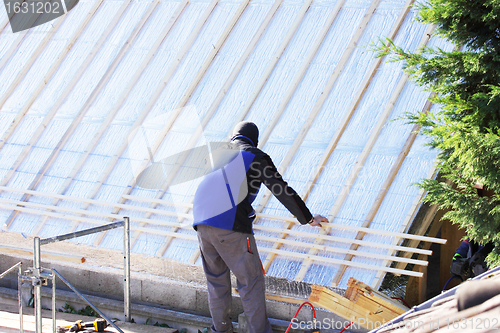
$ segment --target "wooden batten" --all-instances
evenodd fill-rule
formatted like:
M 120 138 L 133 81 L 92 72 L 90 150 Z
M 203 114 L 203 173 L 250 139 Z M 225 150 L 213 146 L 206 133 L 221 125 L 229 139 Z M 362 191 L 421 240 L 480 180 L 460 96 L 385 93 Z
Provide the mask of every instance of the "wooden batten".
M 7 185 L 21 164 L 22 164 L 38 141 L 64 102 L 99 51 L 117 24 L 132 0 L 126 0 L 122 6 L 92 49 L 78 70 L 57 100 L 33 134 L 28 143 L 23 149 L 21 153 L 9 171 L 2 180 L 1 185 Z M 85 114 L 86 109 L 80 111 L 64 134 L 57 146 L 52 152 L 49 158 L 30 185 L 29 188 L 34 189 L 55 160 L 64 144 L 69 138 L 82 119 Z
M 152 148 L 152 155 L 154 155 L 158 147 L 159 148 L 165 137 L 170 130 L 179 115 L 188 102 L 206 73 L 218 53 L 226 41 L 229 35 L 248 5 L 250 0 L 243 0 L 228 24 L 211 50 L 205 59 L 201 67 L 198 71 L 195 77 L 183 94 L 175 109 L 176 110 L 162 130 Z M 165 192 L 177 174 L 189 154 L 189 150 L 186 150 L 181 156 L 162 188 L 161 193 L 157 194 L 157 199 Z M 127 187 L 126 191 L 130 192 L 134 186 L 136 181 L 134 176 Z M 134 243 L 139 236 L 140 232 L 132 236 L 132 243 Z M 201 132 L 201 126 L 199 126 L 197 132 Z M 193 143 L 193 147 L 195 143 L 193 139 L 189 141 Z M 156 207 L 156 204 L 152 204 L 152 207 Z M 154 158 L 150 155 L 150 159 Z
M 93 17 L 103 2 L 103 0 L 98 0 L 94 5 L 73 35 L 59 55 L 54 61 L 50 68 L 44 77 L 23 107 L 4 133 L 0 142 L 0 150 L 5 143 L 12 134 L 30 108 L 57 70 L 71 49 Z M 6 59 L 6 56 L 2 57 Z
M 339 70 L 335 70 L 326 85 L 325 89 L 326 93 L 321 94 L 314 108 L 319 112 L 325 100 L 344 67 L 362 35 L 374 13 L 380 4 L 380 0 L 377 0 L 372 2 L 355 34 L 352 38 L 349 45 L 344 53 L 342 58 L 338 65 Z M 346 115 L 343 120 L 343 127 L 336 133 L 323 154 L 321 159 L 312 178 L 308 182 L 306 188 L 302 197 L 306 200 L 309 193 L 327 162 L 337 143 L 348 124 L 354 112 L 352 111 L 351 113 Z M 294 279 L 302 281 L 313 261 L 304 262 L 300 270 Z M 325 235 L 329 232 L 325 229 L 321 229 L 318 234 Z M 321 240 L 315 240 L 315 244 L 322 244 Z M 310 253 L 316 253 L 316 250 L 310 250 Z
M 64 15 L 57 19 L 54 25 L 37 47 L 37 48 L 24 65 L 22 70 L 20 71 L 12 82 L 2 98 L 0 98 L 0 108 L 1 110 L 4 104 L 12 95 L 19 84 L 25 77 L 28 72 L 38 57 L 45 49 L 48 43 L 57 31 L 67 16 L 68 15 Z
M 41 258 L 44 259 L 63 261 L 75 263 L 83 263 L 87 260 L 84 257 L 73 255 L 42 251 L 41 254 Z M 12 247 L 4 245 L 0 245 L 0 254 L 16 255 L 32 257 L 33 255 L 33 250 L 29 250 L 15 247 Z
M 203 117 L 200 124 L 190 139 L 185 149 L 189 149 L 193 148 L 208 123 L 212 118 L 227 92 L 230 88 L 250 55 L 254 50 L 258 42 L 271 21 L 276 12 L 281 5 L 282 0 L 276 0 L 245 50 L 221 89 Z M 172 238 L 167 238 L 157 252 L 157 255 L 161 257 L 170 245 Z M 194 264 L 197 260 L 200 254 L 199 249 L 194 251 L 193 255 L 191 256 L 190 263 Z M 169 187 L 163 187 L 157 197 L 158 198 L 162 197 Z M 129 194 L 133 188 L 132 186 L 126 190 Z M 188 208 L 192 208 L 192 199 L 190 204 L 188 204 Z M 178 171 L 177 168 L 173 173 L 175 177 Z M 126 199 L 126 195 L 121 196 Z
M 387 296 L 370 288 L 369 286 L 351 277 L 349 280 L 347 289 L 344 297 L 325 287 L 313 285 L 309 301 L 315 305 L 323 308 L 351 321 L 356 324 L 368 329 L 373 329 L 385 322 L 389 321 L 408 311 L 409 309 L 393 300 Z
M 244 105 L 243 109 L 238 115 L 236 122 L 237 123 L 245 119 L 246 116 L 250 110 L 261 91 L 282 55 L 301 23 L 313 0 L 306 0 L 287 33 L 285 37 L 282 41 L 278 49 L 272 57 L 270 62 L 266 68 L 259 81 L 255 87 L 252 93 Z
M 392 111 L 395 104 L 407 83 L 409 77 L 409 73 L 404 73 L 394 90 L 389 101 L 386 105 L 384 110 L 377 122 L 374 129 L 371 134 L 369 139 L 358 158 L 346 181 L 331 210 L 330 215 L 334 218 L 337 216 L 357 178 L 378 138 L 383 127 Z M 429 25 L 424 34 L 418 46 L 419 47 L 425 46 L 430 39 L 431 34 L 434 29 L 434 25 Z M 332 286 L 338 285 L 341 280 L 346 268 L 345 266 L 339 269 L 332 280 Z M 371 224 L 372 219 L 365 219 L 362 226 L 367 228 Z M 362 239 L 365 234 L 359 231 L 355 238 L 356 239 Z M 352 256 L 348 255 L 343 259 L 350 260 Z M 353 245 L 350 249 L 356 249 L 358 245 Z M 369 212 L 374 216 L 375 216 L 375 212 Z

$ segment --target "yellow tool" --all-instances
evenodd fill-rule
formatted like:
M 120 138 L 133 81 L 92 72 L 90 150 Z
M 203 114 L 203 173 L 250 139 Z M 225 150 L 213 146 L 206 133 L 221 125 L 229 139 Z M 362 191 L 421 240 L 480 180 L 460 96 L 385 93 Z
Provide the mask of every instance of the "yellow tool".
M 93 327 L 96 332 L 103 332 L 107 326 L 107 324 L 106 320 L 102 319 L 96 319 L 95 321 L 91 322 L 85 322 L 85 323 L 80 320 L 76 321 L 73 325 L 62 327 L 64 329 L 69 329 L 69 332 L 77 332 L 86 328 Z

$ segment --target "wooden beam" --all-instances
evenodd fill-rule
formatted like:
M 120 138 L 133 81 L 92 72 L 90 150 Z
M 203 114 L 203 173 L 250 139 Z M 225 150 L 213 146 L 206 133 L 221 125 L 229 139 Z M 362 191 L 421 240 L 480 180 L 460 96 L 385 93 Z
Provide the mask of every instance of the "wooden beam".
M 328 17 L 313 46 L 298 72 L 292 82 L 284 98 L 280 103 L 278 109 L 270 123 L 266 128 L 266 130 L 260 141 L 263 147 L 267 142 L 273 129 L 287 106 L 300 81 L 303 77 L 312 60 L 313 60 L 319 48 L 327 34 L 330 28 L 345 2 L 343 1 L 338 1 L 335 7 Z M 294 141 L 294 143 L 283 160 L 280 165 L 280 170 L 285 170 L 288 166 L 303 140 L 305 136 L 299 135 L 305 130 L 306 134 L 312 123 L 307 123 L 307 120 L 301 131 Z M 271 191 L 266 190 L 264 195 L 257 207 L 261 207 L 260 212 L 265 207 L 270 198 Z M 270 253 L 263 262 L 264 270 L 268 270 L 276 255 L 272 253 Z M 290 229 L 295 223 L 295 221 L 288 223 L 283 229 Z M 279 248 L 282 244 L 280 243 L 273 244 L 273 248 Z M 286 232 L 278 236 L 282 239 L 286 237 Z M 344 64 L 339 64 L 335 70 L 338 70 L 339 66 L 343 68 Z M 315 111 L 314 107 L 309 117 L 310 118 Z
M 162 130 L 153 147 L 157 147 L 159 148 L 164 139 L 164 138 L 171 128 L 180 114 L 183 108 L 187 103 L 196 89 L 223 45 L 234 27 L 247 7 L 250 0 L 243 0 L 233 15 L 230 21 L 209 53 L 195 77 L 181 98 L 175 109 L 176 110 Z M 177 161 L 176 165 L 170 174 L 163 186 L 162 190 L 168 188 L 174 179 L 185 160 L 189 154 L 189 149 L 181 155 L 181 159 Z M 136 181 L 134 176 L 125 190 L 128 194 L 135 185 Z M 140 233 L 137 233 L 132 236 L 132 244 L 134 244 Z M 156 149 L 151 151 L 152 155 L 156 154 Z M 145 168 L 149 163 L 149 159 L 145 164 Z
M 154 0 L 150 5 L 116 56 L 87 99 L 85 103 L 61 138 L 57 145 L 33 181 L 30 188 L 36 188 L 43 177 L 49 170 L 63 148 L 83 119 L 89 109 L 101 91 L 107 84 L 121 61 L 135 41 L 145 24 L 156 8 L 160 1 Z M 118 22 L 131 1 L 127 0 L 122 6 L 109 26 L 107 30 L 100 38 L 70 83 L 59 97 L 46 118 L 43 123 L 38 136 L 34 135 L 33 145 L 36 143 L 43 130 L 63 103 L 96 55 Z M 34 232 L 35 236 L 42 229 L 47 219 L 45 218 L 42 222 L 38 224 L 38 228 Z M 58 201 L 53 204 L 57 205 Z M 51 112 L 53 115 L 49 117 Z M 73 180 L 72 176 L 69 180 Z
M 245 119 L 245 118 L 261 91 L 263 87 L 267 81 L 275 66 L 279 60 L 301 23 L 313 0 L 305 0 L 305 1 L 291 26 L 286 35 L 282 41 L 279 47 L 271 59 L 263 74 L 261 76 L 259 81 L 255 87 L 252 93 L 245 103 L 243 108 L 240 112 L 237 117 L 236 124 Z
M 373 247 L 386 249 L 390 249 L 396 251 L 410 251 L 414 253 L 419 253 L 428 255 L 432 255 L 432 251 L 415 248 L 412 248 L 390 244 L 385 244 L 374 242 L 370 242 L 362 240 L 355 240 L 339 237 L 332 236 L 323 234 L 310 233 L 296 230 L 286 230 L 287 233 L 303 237 L 309 237 L 319 239 L 323 241 L 329 241 L 347 243 L 355 243 L 361 245 Z M 277 228 L 259 225 L 254 225 L 253 228 L 259 230 L 263 230 L 269 232 L 274 232 L 279 233 L 284 231 L 280 228 Z
M 286 157 L 285 156 L 287 165 L 292 159 L 306 135 L 312 123 L 316 117 L 329 94 L 333 86 L 351 55 L 354 49 L 362 35 L 372 16 L 378 7 L 380 1 L 373 1 L 372 3 L 351 40 L 334 72 L 333 72 L 304 125 Z M 337 137 L 340 138 L 340 137 L 348 123 L 352 114 L 344 117 L 345 126 L 338 133 Z M 333 145 L 329 145 L 331 150 L 329 154 L 324 154 L 324 158 L 322 162 L 323 167 L 334 148 Z M 295 278 L 301 280 L 305 275 L 306 271 L 301 269 Z M 306 200 L 309 192 L 312 187 L 314 182 L 310 182 L 309 190 L 306 185 L 306 192 L 302 197 Z M 263 198 L 262 202 L 267 202 L 270 196 L 270 192 L 266 192 L 267 198 Z M 320 233 L 325 234 L 327 233 L 321 229 Z M 315 169 L 320 171 L 321 168 Z M 338 140 L 336 138 L 335 145 Z
M 262 247 L 258 249 L 261 252 L 271 252 L 285 256 L 289 256 L 299 258 L 306 260 L 325 262 L 331 264 L 346 264 L 350 266 L 365 269 L 373 270 L 377 270 L 381 269 L 379 266 L 360 263 L 357 262 L 347 261 L 331 258 L 320 256 L 313 254 L 302 253 L 269 248 Z M 406 270 L 398 270 L 393 268 L 387 267 L 381 267 L 387 272 L 396 273 L 404 275 L 414 276 L 421 277 L 423 273 Z
M 316 306 L 326 309 L 367 329 L 373 329 L 380 326 L 390 318 L 393 319 L 397 316 L 384 306 L 374 307 L 375 305 L 370 298 L 364 298 L 357 301 L 356 302 L 342 296 L 324 287 L 313 285 L 309 301 Z M 371 306 L 367 309 L 367 305 Z
M 322 171 L 333 151 L 336 147 L 360 101 L 382 61 L 382 58 L 378 58 L 373 61 L 367 74 L 361 84 L 340 124 L 338 129 L 330 141 L 315 170 L 316 170 L 309 180 L 302 195 L 306 200 L 312 188 L 321 174 Z M 416 0 L 407 0 L 405 6 L 398 17 L 387 38 L 393 39 L 399 30 L 412 4 Z M 332 76 L 327 84 L 327 87 L 332 86 L 336 79 L 337 78 L 332 77 L 336 74 L 332 74 Z M 327 96 L 320 96 L 318 112 Z M 313 122 L 315 117 L 314 118 L 308 119 L 307 122 Z M 365 28 L 368 23 L 368 21 L 362 23 Z M 374 10 L 365 15 L 373 14 Z M 300 135 L 305 135 L 308 133 L 301 133 Z M 356 43 L 351 47 L 356 47 Z M 361 27 L 357 30 L 362 30 Z M 367 18 L 369 20 L 371 16 Z
M 92 18 L 95 13 L 103 2 L 103 0 L 97 0 L 78 28 L 55 60 L 46 74 L 23 107 L 17 115 L 3 135 L 2 139 L 0 141 L 0 150 L 10 137 L 29 109 L 58 69 L 60 65 Z
M 399 171 L 415 140 L 418 132 L 420 130 L 420 126 L 414 125 L 409 135 L 398 156 L 392 166 L 376 198 L 362 224 L 362 227 L 368 228 L 375 217 L 384 199 L 386 194 Z M 332 284 L 337 285 L 345 272 L 346 267 L 344 266 L 337 272 L 332 281 Z M 360 239 L 364 238 L 365 232 L 358 232 L 355 238 Z M 424 107 L 424 113 L 430 108 L 431 103 L 427 101 Z M 358 245 L 353 244 L 350 249 L 357 250 Z M 352 256 L 348 255 L 343 259 L 347 260 L 351 260 Z
M 42 259 L 51 260 L 56 260 L 69 262 L 76 263 L 83 263 L 87 260 L 83 257 L 74 255 L 64 254 L 42 251 L 41 256 Z M 0 253 L 10 255 L 30 256 L 31 258 L 33 255 L 33 250 L 29 250 L 21 248 L 8 246 L 4 245 L 0 245 Z
M 199 32 L 218 3 L 218 0 L 212 0 L 194 29 L 170 66 L 162 80 L 157 86 L 153 94 L 146 105 L 141 112 L 141 115 L 137 118 L 129 132 L 114 156 L 99 177 L 99 179 L 91 191 L 90 197 L 94 197 L 98 192 L 102 185 L 109 176 L 120 157 L 128 146 L 128 137 L 138 128 L 154 105 L 175 72 L 178 66 L 198 36 Z M 100 236 L 96 241 L 95 245 L 98 245 L 102 239 Z M 157 152 L 158 147 L 152 147 L 151 151 Z M 145 170 L 144 162 L 141 166 L 142 170 Z
M 74 178 L 81 169 L 90 154 L 97 145 L 104 132 L 110 125 L 116 114 L 142 74 L 151 61 L 160 46 L 186 6 L 189 0 L 183 0 L 179 5 L 169 21 L 153 45 L 131 80 L 127 85 L 124 91 L 104 120 L 97 131 L 97 135 L 94 135 L 92 139 L 89 143 L 84 152 L 80 157 L 70 173 L 58 191 L 59 194 L 63 194 L 66 192 Z M 53 197 L 57 199 L 52 201 L 52 205 L 57 205 L 60 199 L 67 199 L 66 195 L 59 197 Z M 46 221 L 47 218 L 43 218 L 45 219 L 39 224 L 38 229 L 34 232 L 35 236 L 41 229 Z M 144 119 L 146 113 L 138 117 Z M 58 146 L 63 147 L 60 143 Z
M 286 108 L 296 89 L 316 55 L 319 48 L 323 42 L 329 30 L 346 0 L 339 0 L 335 7 L 328 17 L 307 55 L 302 63 L 300 68 L 293 79 L 288 88 L 283 99 L 281 101 L 271 120 L 267 125 L 263 135 L 258 139 L 260 140 L 262 148 L 268 140 L 273 130 Z
M 26 76 L 26 75 L 40 54 L 44 51 L 46 46 L 60 26 L 61 26 L 67 16 L 68 15 L 63 15 L 57 19 L 54 25 L 46 35 L 40 43 L 37 48 L 32 54 L 21 70 L 16 76 L 5 92 L 3 97 L 0 100 L 0 110 L 4 106 L 5 102 L 10 98 L 19 84 Z
M 348 225 L 337 224 L 333 223 L 328 223 L 323 226 L 323 228 L 337 228 L 341 229 L 371 233 L 387 236 L 401 238 L 412 239 L 441 244 L 446 244 L 446 239 L 403 233 L 389 231 L 378 229 L 373 229 Z M 188 203 L 176 202 L 159 199 L 152 199 L 143 197 L 127 195 L 123 195 L 123 198 L 130 200 L 134 200 L 146 202 L 151 202 L 164 205 L 181 206 L 181 207 L 192 208 L 192 204 Z M 256 215 L 259 218 L 278 220 L 285 221 L 297 224 L 296 218 L 261 213 Z M 289 233 L 288 230 L 283 230 L 284 233 Z
M 114 214 L 89 211 L 67 207 L 60 207 L 30 202 L 22 202 L 4 198 L 0 198 L 0 206 L 13 205 L 18 206 L 7 206 L 8 208 L 17 210 L 23 207 L 31 207 L 37 209 L 46 209 L 50 211 L 44 211 L 28 209 L 27 212 L 48 216 L 65 218 L 80 221 L 87 221 L 87 219 L 81 219 L 78 215 L 91 215 L 113 219 L 118 219 L 122 217 Z M 304 243 L 287 239 L 281 239 L 280 242 L 290 245 L 304 247 L 315 247 L 320 250 L 333 252 L 348 253 L 349 250 L 345 250 L 327 246 L 320 246 L 309 243 Z M 190 224 L 182 224 L 160 220 L 154 220 L 134 217 L 133 220 L 137 222 L 188 229 L 192 228 Z M 402 260 L 408 263 L 420 265 L 427 265 L 425 261 L 414 260 L 405 258 L 389 258 L 379 255 L 367 252 L 361 252 L 357 255 L 382 259 L 395 260 L 395 261 Z M 256 239 L 264 241 L 274 241 L 275 238 L 257 235 Z M 76 215 L 62 215 L 58 213 L 51 213 L 57 210 L 71 213 Z M 175 212 L 158 211 L 159 214 L 171 215 L 175 215 Z M 138 208 L 139 210 L 152 209 L 143 207 L 128 206 L 127 208 L 131 209 Z M 140 226 L 138 230 L 149 232 L 152 231 Z M 92 219 L 90 223 L 94 223 Z M 103 223 L 101 219 L 99 223 Z M 26 209 L 22 210 L 19 211 L 26 211 Z M 170 233 L 175 235 L 175 232 Z
M 361 268 L 370 269 L 374 269 L 375 266 L 352 262 L 345 262 L 341 260 L 325 257 L 289 251 L 280 250 L 268 248 L 261 248 L 260 251 L 265 252 L 269 252 L 271 251 L 281 255 L 326 262 L 333 264 L 346 264 Z M 67 219 L 80 221 L 100 225 L 105 221 L 87 218 L 79 216 L 70 216 L 53 212 L 54 211 L 42 211 L 8 204 L 0 203 L 0 207 L 7 209 L 11 209 L 33 214 L 41 214 L 63 219 Z M 196 241 L 197 237 L 196 235 L 172 232 L 158 229 L 154 229 L 155 234 L 173 236 L 177 238 L 181 238 Z M 382 269 L 388 272 L 412 276 L 422 276 L 422 273 L 405 270 L 400 270 L 388 267 L 383 267 Z M 150 232 L 152 231 L 141 227 L 132 226 L 131 230 Z M 159 224 L 167 224 L 162 221 L 157 221 L 162 223 L 156 223 Z M 92 212 L 93 215 L 97 215 L 97 212 Z M 28 204 L 26 201 L 22 204 Z
M 346 249 L 339 248 L 330 246 L 320 245 L 309 243 L 303 243 L 303 242 L 286 239 L 277 239 L 277 241 L 275 237 L 269 237 L 260 235 L 256 235 L 255 239 L 262 241 L 271 242 L 278 242 L 281 244 L 290 245 L 300 247 L 309 248 L 313 248 L 319 251 L 324 252 L 329 252 L 349 254 L 355 255 L 368 258 L 381 259 L 399 262 L 400 260 L 404 262 L 419 265 L 427 266 L 429 262 L 422 260 L 413 260 L 410 262 L 408 262 L 409 258 L 402 258 L 394 256 L 390 256 L 382 255 L 370 252 L 353 251 Z
M 410 74 L 404 73 L 394 90 L 391 97 L 373 130 L 363 150 L 359 156 L 344 185 L 334 204 L 329 213 L 329 217 L 333 219 L 337 216 L 340 210 L 357 178 L 377 139 L 381 131 L 393 109 L 394 105 L 398 99 L 406 84 Z M 434 28 L 432 25 L 427 30 L 419 44 L 419 46 L 425 45 L 430 38 L 430 34 Z M 337 273 L 332 280 L 332 286 L 336 286 L 340 280 L 345 269 L 341 266 Z M 301 268 L 301 274 L 305 274 L 311 263 L 308 263 Z M 358 233 L 355 239 L 360 239 L 363 237 L 364 233 Z M 362 227 L 368 227 L 371 221 L 365 221 Z M 303 275 L 299 275 L 301 278 Z
M 13 165 L 6 174 L 0 183 L 0 185 L 4 186 L 9 183 L 18 168 L 29 154 L 32 148 L 37 142 L 64 102 L 89 65 L 95 57 L 110 34 L 121 18 L 123 14 L 132 0 L 125 0 L 116 14 L 92 49 L 67 86 L 46 115 L 41 123 L 32 135 L 27 145 L 22 150 Z M 72 132 L 77 126 L 85 113 L 80 111 L 70 127 L 65 133 L 61 139 L 58 145 L 42 168 L 42 171 L 37 173 L 37 175 L 29 188 L 34 189 L 44 174 L 50 167 L 62 147 L 61 145 L 68 140 Z

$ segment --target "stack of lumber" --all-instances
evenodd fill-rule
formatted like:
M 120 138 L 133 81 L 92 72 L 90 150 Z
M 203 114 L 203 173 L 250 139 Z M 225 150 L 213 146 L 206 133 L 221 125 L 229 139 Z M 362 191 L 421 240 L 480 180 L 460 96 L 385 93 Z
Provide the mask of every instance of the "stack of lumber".
M 409 309 L 396 301 L 379 292 L 374 290 L 369 286 L 351 277 L 344 297 L 325 287 L 314 285 L 312 287 L 312 291 L 309 297 L 309 301 L 318 307 L 323 308 L 351 321 L 367 329 L 373 329 L 393 319 L 409 310 Z

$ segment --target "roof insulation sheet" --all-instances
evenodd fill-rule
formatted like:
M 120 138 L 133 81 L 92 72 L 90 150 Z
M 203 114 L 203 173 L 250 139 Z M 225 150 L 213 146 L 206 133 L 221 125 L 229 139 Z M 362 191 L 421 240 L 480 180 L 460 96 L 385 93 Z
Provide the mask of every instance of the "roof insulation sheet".
M 313 213 L 324 215 L 337 224 L 400 232 L 407 231 L 421 194 L 412 184 L 433 173 L 436 154 L 425 145 L 426 139 L 418 136 L 399 167 L 395 166 L 412 132 L 412 125 L 400 119 L 407 113 L 422 112 L 429 95 L 405 78 L 400 62 L 376 61 L 371 45 L 393 33 L 396 44 L 412 51 L 427 41 L 428 27 L 416 22 L 411 0 L 253 0 L 246 2 L 235 0 L 165 0 L 81 0 L 73 10 L 53 21 L 13 35 L 8 24 L 0 33 L 0 116 L 0 185 L 17 189 L 34 190 L 45 194 L 31 195 L 6 190 L 0 191 L 0 200 L 18 200 L 43 206 L 25 206 L 31 210 L 14 211 L 12 207 L 0 206 L 0 219 L 7 231 L 48 237 L 101 224 L 124 215 L 132 220 L 132 252 L 173 259 L 191 265 L 200 265 L 199 252 L 189 208 L 199 180 L 171 184 L 160 178 L 155 184 L 137 183 L 137 176 L 147 167 L 189 149 L 227 140 L 235 124 L 244 118 L 258 124 L 262 139 L 260 145 L 271 157 L 291 186 L 300 193 Z M 254 204 L 258 212 L 275 216 L 256 218 L 255 234 L 267 275 L 318 284 L 345 287 L 350 276 L 376 286 L 390 261 L 363 257 L 362 252 L 394 256 L 394 249 L 361 245 L 355 249 L 361 254 L 348 259 L 344 250 L 353 247 L 351 240 L 358 236 L 356 231 L 302 226 L 277 218 L 291 214 L 262 188 Z M 90 235 L 72 241 L 110 249 L 121 249 L 124 239 L 119 229 L 100 235 Z M 402 239 L 367 233 L 361 240 L 397 246 Z M 188 162 L 177 171 L 179 179 L 201 167 Z M 442 40 L 432 37 L 427 45 L 451 48 Z M 61 213 L 74 215 L 74 219 L 49 214 Z M 343 267 L 343 260 L 361 265 Z M 74 200 L 70 197 L 99 200 L 95 202 Z M 329 250 L 318 250 L 313 244 L 326 246 Z M 163 203 L 147 202 L 163 198 Z M 67 196 L 59 199 L 46 194 Z M 7 20 L 2 11 L 0 21 Z

